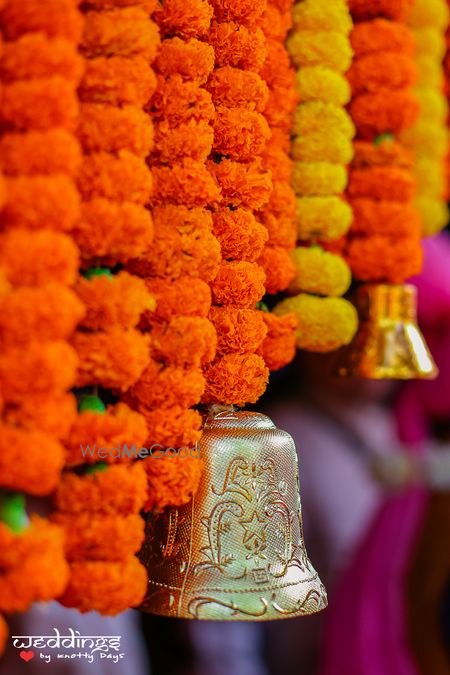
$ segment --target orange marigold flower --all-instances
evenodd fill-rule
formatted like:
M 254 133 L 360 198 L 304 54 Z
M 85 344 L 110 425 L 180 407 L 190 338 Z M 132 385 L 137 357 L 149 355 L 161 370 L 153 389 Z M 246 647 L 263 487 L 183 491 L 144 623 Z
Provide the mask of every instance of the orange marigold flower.
M 291 10 L 282 11 L 270 2 L 264 11 L 261 22 L 261 26 L 267 38 L 274 39 L 284 42 L 288 33 L 293 25 Z
M 64 532 L 60 527 L 34 515 L 31 518 L 31 525 L 25 530 L 19 533 L 15 533 L 2 523 L 0 527 L 0 538 L 2 550 L 12 553 L 14 558 L 8 554 L 8 560 L 2 560 L 2 575 L 0 579 L 0 610 L 6 612 L 25 611 L 33 601 L 49 601 L 60 595 L 66 586 L 69 574 L 69 568 L 64 553 Z
M 271 128 L 272 134 L 272 138 L 267 142 L 263 156 L 263 166 L 271 171 L 273 182 L 286 183 L 290 183 L 293 167 L 293 162 L 288 153 L 288 152 L 281 147 L 278 138 L 273 139 L 273 131 Z
M 256 353 L 261 355 L 270 371 L 278 370 L 292 361 L 295 356 L 296 350 L 296 337 L 295 333 L 298 323 L 298 319 L 294 313 L 277 316 L 269 312 L 261 312 L 262 318 L 267 328 L 267 335 Z
M 295 266 L 289 255 L 288 251 L 282 247 L 270 245 L 266 246 L 261 256 L 257 261 L 264 271 L 266 276 L 266 291 L 272 294 L 276 293 L 287 288 L 295 275 Z
M 199 403 L 205 388 L 205 378 L 200 368 L 182 368 L 167 366 L 151 358 L 148 366 L 140 378 L 126 394 L 126 399 L 138 409 L 149 409 L 159 407 L 170 407 L 178 405 L 184 408 L 188 408 Z
M 291 84 L 287 86 L 270 89 L 268 102 L 265 109 L 264 114 L 268 122 L 271 127 L 277 126 L 287 132 L 292 129 L 292 116 L 298 103 L 298 95 L 295 86 L 295 74 L 292 70 L 292 80 Z
M 242 309 L 230 307 L 212 307 L 209 316 L 217 332 L 217 354 L 221 355 L 229 353 L 250 353 L 256 351 L 264 339 L 267 333 L 267 329 L 260 312 L 250 309 Z
M 80 197 L 72 179 L 62 174 L 43 176 L 39 175 L 27 176 L 21 176 L 8 179 L 6 183 L 7 196 L 2 215 L 2 224 L 7 227 L 21 227 L 33 229 L 39 229 L 43 227 L 49 230 L 59 230 L 66 231 L 71 229 L 79 217 Z
M 0 467 L 2 488 L 17 491 L 39 496 L 47 495 L 56 487 L 64 464 L 64 453 L 63 448 L 59 442 L 51 436 L 38 430 L 23 429 L 10 427 L 3 423 L 0 427 Z
M 153 209 L 153 217 L 155 225 L 155 236 L 152 245 L 140 258 L 130 261 L 128 267 L 132 272 L 145 277 L 154 276 L 174 279 L 182 275 L 198 277 L 207 282 L 211 281 L 216 275 L 221 258 L 220 245 L 212 233 L 212 218 L 210 213 L 204 209 L 198 208 L 189 209 L 184 206 L 167 205 Z
M 365 141 L 354 141 L 354 156 L 352 162 L 352 168 L 357 169 L 361 169 L 369 167 L 380 166 L 400 167 L 412 170 L 414 163 L 414 159 L 410 151 L 397 141 L 386 140 L 377 145 L 371 142 Z
M 12 347 L 17 344 L 27 343 L 32 335 L 38 335 L 41 341 L 69 338 L 84 314 L 84 307 L 74 292 L 65 285 L 52 282 L 38 287 L 20 287 L 0 298 L 0 345 L 4 348 Z
M 360 281 L 383 282 L 398 284 L 403 282 L 410 277 L 420 272 L 422 263 L 422 251 L 419 240 L 409 237 L 397 237 L 393 247 L 391 237 L 377 236 L 366 238 L 358 238 L 350 241 L 347 251 L 346 258 L 352 270 L 353 276 Z
M 268 203 L 260 213 L 261 222 L 267 227 L 269 238 L 269 243 L 273 245 L 283 246 L 285 248 L 293 248 L 296 242 L 297 234 L 296 199 L 295 194 L 289 183 L 276 181 Z
M 85 200 L 92 199 L 96 197 L 103 197 L 121 202 L 128 201 L 143 205 L 149 201 L 152 190 L 152 174 L 143 159 L 137 157 L 130 152 L 122 149 L 115 155 L 104 152 L 97 152 L 85 157 L 78 178 L 78 187 Z
M 3 412 L 4 421 L 9 425 L 33 430 L 37 430 L 55 437 L 60 440 L 66 438 L 77 415 L 76 399 L 72 394 L 60 393 L 50 395 L 46 394 L 25 396 L 20 403 L 7 407 Z
M 208 121 L 199 121 L 192 120 L 178 125 L 174 128 L 170 127 L 166 120 L 156 124 L 155 131 L 155 147 L 152 156 L 152 161 L 159 162 L 175 163 L 181 161 L 185 158 L 190 158 L 195 161 L 205 161 L 212 149 L 214 136 L 214 130 Z
M 18 81 L 2 86 L 2 103 L 0 111 L 0 119 L 4 128 L 25 131 L 29 129 L 44 130 L 54 127 L 60 126 L 70 129 L 74 127 L 78 111 L 78 101 L 73 83 L 60 76 L 55 75 L 51 77 Z
M 52 281 L 57 281 L 72 286 L 78 273 L 79 261 L 78 250 L 70 237 L 62 233 L 47 230 L 31 231 L 20 228 L 16 228 L 6 232 L 0 236 L 0 266 L 4 269 L 7 279 L 14 285 L 39 285 Z
M 260 70 L 265 60 L 267 53 L 266 39 L 260 27 L 255 30 L 249 30 L 244 26 L 239 23 L 231 22 L 220 23 L 213 21 L 210 29 L 208 33 L 208 42 L 214 49 L 216 66 L 232 66 L 246 70 L 257 72 Z
M 273 187 L 270 172 L 263 170 L 260 157 L 248 163 L 242 163 L 223 158 L 219 163 L 208 161 L 208 167 L 218 182 L 222 192 L 222 197 L 225 204 L 256 210 L 262 208 L 267 202 Z
M 295 90 L 295 72 L 291 66 L 290 58 L 285 46 L 276 40 L 271 39 L 267 41 L 267 55 L 262 69 L 260 73 L 261 77 L 265 80 L 270 89 L 290 87 L 293 84 Z
M 166 0 L 158 8 L 154 16 L 163 35 L 167 35 L 171 37 L 175 35 L 185 38 L 199 37 L 205 34 L 209 28 L 213 14 L 213 9 L 207 0 L 184 0 L 183 4 L 175 0 Z
M 394 166 L 375 166 L 368 169 L 359 169 L 350 171 L 348 189 L 348 195 L 351 197 L 368 197 L 379 200 L 389 200 L 403 202 L 409 201 L 413 198 L 415 190 L 415 180 L 410 171 Z
M 152 352 L 156 359 L 176 367 L 192 368 L 209 363 L 214 359 L 216 348 L 217 337 L 215 329 L 208 319 L 199 317 L 186 317 L 180 316 L 173 319 L 167 325 L 155 325 L 151 333 L 151 346 Z
M 158 3 L 158 0 L 87 0 L 87 2 L 83 2 L 83 5 L 100 10 L 105 10 L 138 5 L 146 10 L 149 15 L 154 12 Z
M 85 463 L 95 463 L 101 459 L 112 464 L 123 459 L 128 462 L 130 458 L 109 454 L 104 459 L 96 453 L 91 454 L 87 451 L 84 456 L 81 449 L 87 446 L 91 448 L 112 448 L 126 444 L 130 448 L 134 443 L 138 449 L 142 446 L 147 436 L 147 428 L 143 416 L 128 407 L 125 403 L 120 402 L 113 406 L 109 406 L 104 414 L 88 411 L 80 413 L 77 417 L 65 443 L 66 455 L 65 460 L 67 465 L 77 465 Z
M 388 200 L 377 201 L 367 198 L 354 198 L 350 202 L 353 212 L 352 234 L 379 235 L 390 237 L 395 240 L 399 237 L 419 237 L 421 229 L 421 221 L 417 209 L 411 204 L 406 204 Z
M 143 320 L 145 326 L 154 321 L 169 321 L 176 316 L 196 316 L 207 317 L 211 304 L 211 291 L 209 285 L 201 279 L 194 277 L 182 276 L 173 281 L 165 279 L 153 278 L 146 279 L 147 288 L 156 301 L 156 307 L 154 311 L 145 315 Z
M 213 177 L 207 169 L 203 162 L 196 161 L 187 157 L 182 163 L 170 166 L 155 166 L 152 170 L 154 182 L 154 189 L 151 201 L 153 205 L 158 205 L 164 202 L 175 204 L 183 204 L 189 208 L 197 206 L 203 207 L 216 203 L 220 197 L 220 190 Z
M 207 88 L 211 92 L 213 100 L 216 105 L 222 105 L 233 108 L 246 108 L 250 110 L 255 110 L 259 112 L 263 112 L 267 102 L 269 93 L 267 85 L 264 81 L 257 73 L 229 66 L 225 66 L 214 70 L 208 82 Z
M 5 619 L 0 614 L 0 655 L 4 652 L 9 635 L 9 627 Z
M 81 106 L 77 135 L 85 151 L 89 152 L 104 151 L 114 153 L 121 150 L 128 150 L 139 157 L 146 158 L 153 146 L 153 125 L 148 115 L 134 105 L 126 105 L 120 108 L 101 103 L 86 103 Z
M 71 472 L 64 472 L 57 486 L 54 498 L 56 508 L 62 511 L 70 513 L 82 513 L 87 511 L 91 513 L 116 514 L 127 515 L 133 513 L 139 513 L 145 501 L 147 489 L 147 478 L 142 462 L 136 462 L 130 465 L 123 465 L 117 464 L 111 465 L 104 471 L 81 476 Z
M 64 341 L 54 341 L 48 342 L 32 341 L 25 347 L 21 346 L 4 350 L 0 356 L 0 380 L 2 384 L 2 398 L 7 402 L 20 403 L 25 397 L 45 395 L 49 396 L 71 388 L 74 384 L 78 361 L 73 348 Z
M 62 128 L 55 128 L 40 132 L 29 131 L 25 134 L 19 133 L 5 133 L 0 140 L 0 165 L 3 172 L 8 175 L 53 174 L 62 173 L 73 177 L 78 171 L 81 164 L 81 151 L 79 143 L 73 134 Z
M 252 212 L 244 209 L 238 209 L 232 210 L 227 208 L 223 208 L 213 214 L 213 231 L 219 242 L 221 247 L 222 257 L 226 260 L 244 260 L 250 262 L 254 262 L 260 255 L 268 238 L 267 229 L 259 222 L 258 222 Z
M 90 513 L 76 514 L 56 512 L 51 515 L 51 521 L 63 527 L 66 534 L 66 553 L 68 561 L 87 560 L 119 561 L 138 551 L 144 539 L 145 520 L 139 515 L 132 514 L 125 517 L 119 517 L 115 515 L 105 516 L 105 514 L 94 515 Z
M 253 306 L 263 297 L 265 290 L 265 281 L 266 277 L 262 268 L 254 262 L 238 261 L 231 262 L 222 262 L 217 275 L 211 285 L 212 294 L 215 304 L 222 305 L 228 305 L 241 308 L 248 308 Z
M 256 402 L 266 389 L 269 373 L 261 356 L 254 354 L 226 354 L 213 362 L 206 370 L 207 384 L 205 393 L 202 399 L 204 403 L 211 403 L 234 404 L 240 406 Z
M 89 279 L 82 277 L 78 279 L 75 289 L 86 308 L 86 313 L 79 326 L 92 330 L 107 330 L 110 326 L 115 325 L 124 328 L 133 328 L 139 323 L 140 317 L 145 311 L 153 311 L 155 307 L 155 301 L 148 291 L 145 282 L 141 279 L 131 275 L 124 271 L 120 272 L 112 277 L 103 275 L 95 276 Z
M 412 32 L 409 27 L 399 22 L 395 22 L 381 18 L 376 18 L 370 21 L 360 22 L 355 24 L 350 35 L 351 42 L 356 58 L 368 53 L 389 51 L 401 53 L 412 57 L 414 54 L 414 38 Z
M 64 37 L 75 43 L 79 42 L 81 35 L 83 23 L 82 15 L 78 9 L 78 4 L 72 0 L 46 0 L 45 5 L 39 0 L 8 0 L 3 9 L 0 19 L 0 24 L 4 37 L 9 40 L 13 40 L 26 33 L 42 32 L 49 37 Z
M 154 65 L 155 69 L 166 77 L 178 74 L 185 80 L 192 80 L 200 85 L 205 83 L 214 67 L 214 51 L 212 47 L 194 38 L 191 38 L 185 41 L 177 37 L 163 41 L 159 49 Z
M 119 203 L 99 198 L 91 201 L 83 201 L 81 217 L 71 234 L 81 250 L 82 256 L 87 259 L 100 258 L 113 264 L 117 262 L 124 263 L 131 258 L 138 256 L 150 246 L 153 238 L 153 224 L 150 212 L 142 206 L 127 202 Z
M 392 51 L 378 52 L 362 56 L 354 60 L 347 74 L 354 95 L 363 92 L 371 92 L 376 93 L 382 88 L 395 90 L 413 86 L 417 78 L 417 69 L 413 60 L 409 55 L 405 55 Z
M 103 103 L 108 103 L 113 105 L 130 104 L 142 107 L 149 101 L 156 88 L 156 77 L 146 58 L 139 56 L 131 58 L 117 56 L 101 57 L 85 60 L 85 72 L 79 90 L 80 101 Z
M 194 81 L 185 81 L 178 73 L 165 78 L 159 74 L 157 78 L 157 89 L 149 105 L 149 111 L 154 121 L 164 122 L 171 127 L 193 120 L 197 122 L 209 122 L 215 117 L 215 109 L 210 93 Z
M 84 14 L 84 27 L 82 45 L 82 51 L 87 57 L 106 56 L 143 56 L 150 63 L 154 60 L 159 43 L 159 32 L 155 23 L 151 21 L 145 9 L 140 7 L 127 7 L 100 12 L 91 11 Z
M 141 411 L 146 420 L 148 428 L 148 436 L 146 447 L 156 444 L 159 444 L 164 447 L 172 447 L 179 448 L 187 446 L 191 447 L 198 441 L 201 436 L 201 427 L 202 419 L 198 411 L 191 409 L 186 409 L 177 405 L 169 408 L 162 407 L 151 410 L 143 409 Z M 150 459 L 145 461 L 154 461 Z
M 350 0 L 349 5 L 353 18 L 360 20 L 375 18 L 381 15 L 389 19 L 396 21 L 400 21 L 405 20 L 413 4 L 414 0 L 372 0 L 368 3 L 367 0 Z
M 50 39 L 42 33 L 32 33 L 24 35 L 17 40 L 4 43 L 2 50 L 2 57 L 0 67 L 0 72 L 4 81 L 22 80 L 57 75 L 61 75 L 70 82 L 78 83 L 83 72 L 83 59 L 78 53 L 75 44 L 64 38 L 59 38 Z
M 412 125 L 416 120 L 419 113 L 419 104 L 414 94 L 408 89 L 395 91 L 389 90 L 379 90 L 375 93 L 358 95 L 350 104 L 349 111 L 360 137 L 370 140 L 378 135 L 386 133 L 395 133 Z
M 257 112 L 240 108 L 228 108 L 217 105 L 214 126 L 214 152 L 225 155 L 233 160 L 249 160 L 263 152 L 266 143 L 270 136 L 270 129 L 263 115 Z
M 136 330 L 129 330 L 113 327 L 108 332 L 88 333 L 76 333 L 72 339 L 72 343 L 79 357 L 79 365 L 76 382 L 76 386 L 81 387 L 94 384 L 99 384 L 104 387 L 121 391 L 125 391 L 137 381 L 148 363 L 149 355 L 149 338 Z
M 267 6 L 267 0 L 240 0 L 237 2 L 230 0 L 210 0 L 214 10 L 216 19 L 223 22 L 232 21 L 250 28 L 256 28 L 260 22 L 263 14 Z
M 145 511 L 159 510 L 169 506 L 180 506 L 189 502 L 197 491 L 203 468 L 203 462 L 199 457 L 164 457 L 157 460 L 150 458 L 144 462 L 148 478 L 148 499 L 144 507 Z
M 68 586 L 59 601 L 65 606 L 74 607 L 82 613 L 94 610 L 106 615 L 115 615 L 141 603 L 145 595 L 147 587 L 147 572 L 136 557 L 132 555 L 119 562 L 89 561 L 75 561 L 70 567 L 70 577 Z

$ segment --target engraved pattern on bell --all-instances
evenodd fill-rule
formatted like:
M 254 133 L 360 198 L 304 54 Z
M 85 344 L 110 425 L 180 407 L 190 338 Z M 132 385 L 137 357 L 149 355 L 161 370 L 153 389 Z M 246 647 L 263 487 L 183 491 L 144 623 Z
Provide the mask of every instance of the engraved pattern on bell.
M 336 372 L 342 376 L 353 376 L 370 379 L 432 379 L 437 376 L 438 371 L 421 332 L 417 324 L 416 309 L 417 300 L 415 287 L 411 285 L 365 284 L 358 291 L 355 302 L 359 313 L 360 325 L 357 335 L 349 346 L 342 349 L 337 357 Z
M 306 553 L 303 538 L 296 450 L 292 438 L 285 432 L 278 430 L 269 418 L 257 412 L 220 412 L 206 421 L 200 448 L 205 467 L 198 493 L 188 505 L 148 517 L 145 543 L 140 556 L 149 573 L 148 593 L 141 610 L 184 618 L 223 620 L 272 620 L 314 613 L 324 608 L 327 603 L 325 590 Z

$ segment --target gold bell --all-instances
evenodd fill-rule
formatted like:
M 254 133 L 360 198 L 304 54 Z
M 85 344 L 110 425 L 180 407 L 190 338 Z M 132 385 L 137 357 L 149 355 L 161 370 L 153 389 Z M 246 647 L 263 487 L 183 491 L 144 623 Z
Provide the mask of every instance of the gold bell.
M 204 470 L 198 492 L 189 504 L 148 517 L 145 542 L 140 556 L 149 573 L 148 592 L 141 609 L 166 616 L 195 619 L 260 621 L 287 618 L 314 613 L 324 608 L 327 602 L 325 589 L 307 556 L 303 539 L 296 449 L 291 435 L 277 429 L 268 417 L 259 413 L 223 411 L 207 419 L 200 444 L 200 454 L 204 462 Z
M 371 379 L 432 379 L 437 376 L 438 371 L 422 334 L 417 324 L 417 298 L 416 287 L 408 285 L 366 284 L 358 289 L 355 302 L 360 318 L 360 328 L 352 343 L 341 351 L 337 361 L 337 374 L 344 376 L 353 376 Z

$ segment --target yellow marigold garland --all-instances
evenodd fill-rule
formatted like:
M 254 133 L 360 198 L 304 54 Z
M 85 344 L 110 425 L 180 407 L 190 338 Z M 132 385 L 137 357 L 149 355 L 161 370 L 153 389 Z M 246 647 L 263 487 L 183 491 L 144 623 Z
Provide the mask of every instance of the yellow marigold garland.
M 331 4 L 320 1 L 305 0 L 293 7 L 294 29 L 288 40 L 288 48 L 297 71 L 296 76 L 300 102 L 294 115 L 292 153 L 294 164 L 292 182 L 297 198 L 297 213 L 298 237 L 303 245 L 292 252 L 296 273 L 288 289 L 289 294 L 300 294 L 278 304 L 275 311 L 282 315 L 292 310 L 298 317 L 297 346 L 314 351 L 329 351 L 348 343 L 357 329 L 357 317 L 353 307 L 345 300 L 339 297 L 348 290 L 351 280 L 350 270 L 346 262 L 336 253 L 325 252 L 318 245 L 306 248 L 306 242 L 317 241 L 330 242 L 344 235 L 350 226 L 352 218 L 351 207 L 341 198 L 347 184 L 347 165 L 353 157 L 352 139 L 355 129 L 344 107 L 350 100 L 350 88 L 344 74 L 350 66 L 353 54 L 349 39 L 352 22 L 344 0 L 334 0 Z M 318 296 L 335 296 L 328 300 Z
M 417 181 L 417 190 L 415 198 L 415 205 L 421 217 L 423 235 L 431 235 L 442 229 L 448 222 L 446 160 L 448 149 L 448 132 L 447 128 L 448 106 L 443 88 L 444 82 L 444 66 L 443 62 L 446 48 L 445 33 L 449 23 L 449 10 L 446 0 L 416 0 L 407 21 L 413 32 L 416 45 L 415 55 L 418 71 L 418 80 L 414 91 L 420 103 L 420 114 L 416 124 L 401 134 L 400 139 L 414 154 L 414 171 Z M 439 80 L 435 82 L 428 77 L 429 65 L 439 73 Z

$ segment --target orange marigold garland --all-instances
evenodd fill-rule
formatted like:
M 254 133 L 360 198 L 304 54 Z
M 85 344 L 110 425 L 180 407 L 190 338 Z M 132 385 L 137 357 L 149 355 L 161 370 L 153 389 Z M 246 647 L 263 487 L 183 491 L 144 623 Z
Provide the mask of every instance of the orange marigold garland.
M 83 199 L 80 217 L 73 231 L 81 252 L 84 270 L 74 287 L 87 310 L 72 341 L 80 359 L 76 387 L 94 387 L 94 393 L 81 397 L 79 413 L 65 442 L 67 472 L 63 476 L 62 490 L 74 488 L 71 500 L 63 500 L 59 489 L 56 499 L 57 510 L 51 518 L 67 530 L 66 556 L 70 564 L 70 579 L 60 602 L 83 611 L 96 610 L 106 614 L 115 614 L 141 602 L 146 588 L 146 573 L 134 555 L 142 544 L 144 523 L 138 513 L 146 501 L 144 468 L 140 463 L 133 464 L 134 454 L 147 440 L 146 418 L 121 401 L 105 406 L 95 392 L 100 385 L 120 398 L 139 378 L 149 363 L 149 338 L 137 328 L 141 315 L 154 311 L 155 301 L 142 279 L 124 271 L 114 274 L 107 268 L 126 262 L 146 249 L 153 238 L 153 223 L 147 207 L 153 184 L 151 171 L 144 160 L 154 145 L 154 126 L 143 109 L 156 85 L 156 77 L 150 65 L 158 46 L 158 31 L 139 1 L 124 4 L 112 1 L 108 3 L 86 2 L 85 23 L 82 46 L 86 67 L 80 90 L 81 106 L 77 132 L 84 153 L 77 183 Z M 133 504 L 129 513 L 115 500 L 107 508 L 99 500 L 97 490 L 114 482 L 117 474 L 121 476 L 121 490 L 128 490 L 123 502 Z M 78 497 L 83 505 L 80 509 L 76 503 Z
M 449 139 L 447 125 L 449 110 L 446 96 L 443 90 L 444 80 L 444 59 L 446 47 L 445 33 L 449 25 L 449 8 L 446 0 L 416 0 L 408 17 L 408 24 L 412 30 L 416 45 L 415 55 L 418 77 L 414 92 L 420 103 L 420 114 L 416 123 L 401 134 L 400 139 L 414 155 L 414 173 L 417 183 L 417 189 L 414 204 L 421 218 L 423 235 L 433 235 L 447 225 L 449 218 L 447 204 L 448 192 L 446 170 L 446 163 Z M 438 77 L 432 79 L 429 75 L 430 66 Z
M 290 253 L 294 270 L 288 292 L 292 297 L 278 303 L 275 312 L 283 318 L 293 312 L 298 320 L 296 332 L 297 346 L 314 351 L 328 351 L 349 343 L 356 332 L 357 320 L 353 307 L 341 297 L 350 287 L 351 275 L 348 266 L 338 254 L 325 253 L 317 244 L 317 240 L 332 241 L 345 234 L 351 223 L 352 211 L 342 194 L 347 184 L 347 165 L 353 156 L 352 141 L 354 127 L 344 107 L 350 99 L 350 89 L 344 75 L 351 63 L 352 53 L 349 37 L 352 24 L 346 3 L 342 0 L 333 0 L 330 12 L 323 1 L 306 0 L 293 7 L 294 28 L 288 40 L 288 48 L 297 70 L 296 79 L 300 103 L 295 111 L 292 150 L 294 160 L 293 185 L 295 191 L 294 206 L 297 212 L 297 232 L 293 235 L 300 240 L 301 246 Z M 333 339 L 330 339 L 328 325 L 333 322 Z M 272 331 L 283 330 L 281 324 L 279 328 L 272 326 Z M 326 296 L 333 296 L 331 304 Z
M 351 37 L 356 57 L 348 76 L 353 94 L 350 109 L 359 137 L 354 146 L 354 156 L 351 167 L 347 195 L 354 212 L 353 224 L 342 249 L 356 279 L 360 281 L 399 283 L 420 271 L 422 258 L 420 242 L 420 223 L 414 208 L 415 181 L 413 174 L 413 157 L 401 142 L 401 136 L 408 133 L 419 112 L 419 106 L 412 89 L 417 74 L 413 59 L 413 36 L 405 21 L 385 10 L 380 9 L 379 16 L 373 16 L 355 24 Z M 377 71 L 387 67 L 389 59 L 389 77 L 382 83 L 377 81 Z M 364 2 L 355 4 L 356 17 L 359 18 Z
M 69 571 L 64 552 L 64 528 L 36 516 L 27 517 L 24 493 L 44 497 L 57 487 L 64 461 L 64 440 L 75 417 L 75 400 L 68 391 L 75 383 L 77 360 L 75 352 L 68 342 L 77 324 L 84 315 L 84 306 L 72 289 L 78 267 L 79 253 L 70 234 L 80 214 L 80 200 L 74 179 L 81 163 L 81 152 L 74 133 L 78 111 L 77 89 L 83 69 L 83 61 L 77 52 L 83 23 L 76 0 L 53 0 L 50 7 L 34 0 L 6 0 L 0 10 L 0 27 L 4 40 L 0 74 L 5 93 L 1 108 L 1 169 L 5 188 L 1 195 L 0 232 L 0 255 L 2 274 L 0 289 L 0 342 L 2 354 L 0 368 L 2 448 L 0 454 L 0 612 L 25 611 L 34 601 L 47 601 L 61 595 L 67 583 Z

